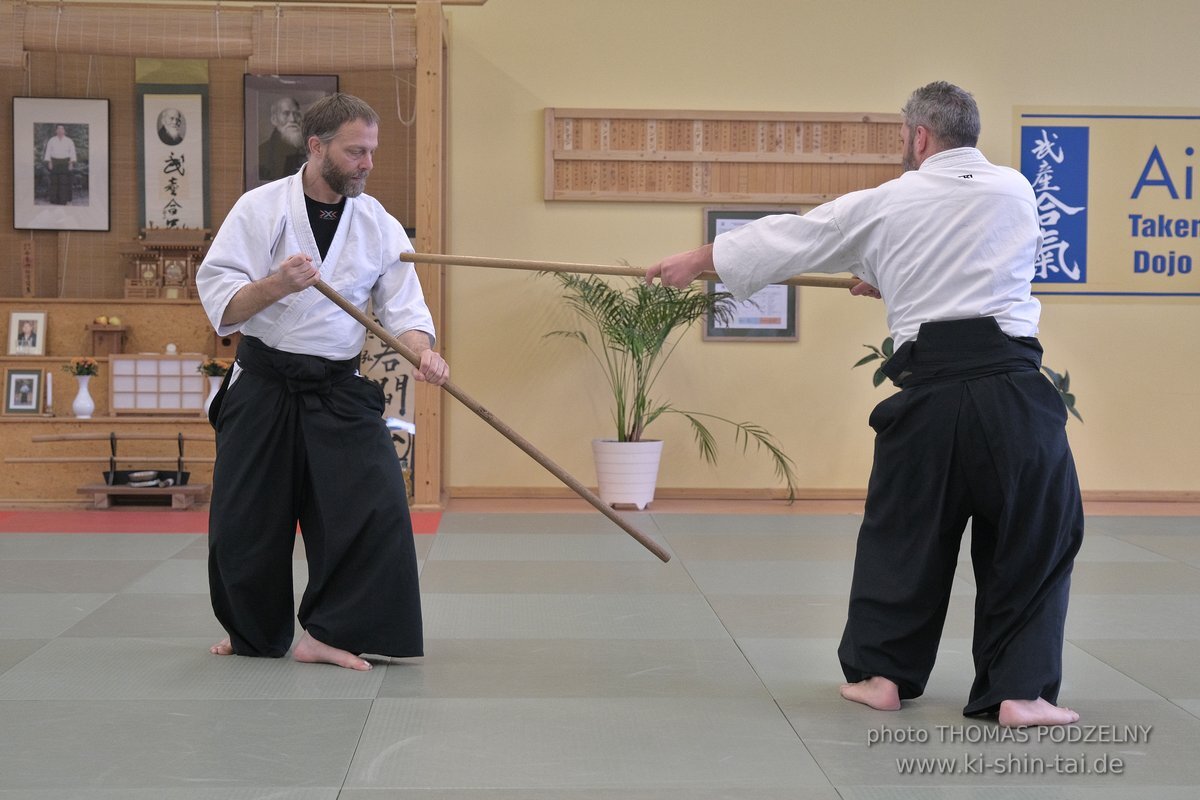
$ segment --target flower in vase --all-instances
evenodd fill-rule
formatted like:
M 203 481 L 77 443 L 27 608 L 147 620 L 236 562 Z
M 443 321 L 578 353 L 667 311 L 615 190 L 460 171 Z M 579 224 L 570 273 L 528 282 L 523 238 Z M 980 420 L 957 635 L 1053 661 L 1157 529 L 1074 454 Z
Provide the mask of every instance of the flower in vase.
M 89 357 L 75 357 L 70 360 L 70 362 L 62 366 L 63 371 L 76 376 L 93 376 L 98 374 L 99 364 L 96 359 Z
M 225 376 L 231 367 L 231 361 L 226 359 L 207 358 L 198 366 L 198 371 L 203 374 L 209 376 Z

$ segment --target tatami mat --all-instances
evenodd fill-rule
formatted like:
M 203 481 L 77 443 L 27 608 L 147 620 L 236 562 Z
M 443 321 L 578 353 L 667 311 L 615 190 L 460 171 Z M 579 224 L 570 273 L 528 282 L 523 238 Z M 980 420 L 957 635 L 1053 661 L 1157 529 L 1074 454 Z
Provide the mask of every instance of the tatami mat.
M 591 512 L 451 511 L 440 516 L 437 535 L 419 535 L 426 645 L 424 658 L 374 661 L 368 674 L 290 661 L 211 657 L 206 648 L 222 636 L 207 601 L 205 528 L 196 514 L 77 512 L 54 522 L 31 511 L 0 515 L 0 615 L 0 800 L 795 800 L 1192 800 L 1200 780 L 1200 520 L 1182 516 L 1093 516 L 1077 566 L 1067 632 L 1062 700 L 1084 715 L 1069 741 L 1043 733 L 1003 739 L 995 723 L 960 716 L 972 675 L 970 648 L 974 583 L 963 553 L 939 656 L 926 694 L 897 713 L 878 712 L 840 700 L 837 644 L 844 622 L 859 515 L 659 511 L 626 514 L 675 556 L 664 565 L 602 516 Z M 300 539 L 293 569 L 298 594 L 306 576 Z

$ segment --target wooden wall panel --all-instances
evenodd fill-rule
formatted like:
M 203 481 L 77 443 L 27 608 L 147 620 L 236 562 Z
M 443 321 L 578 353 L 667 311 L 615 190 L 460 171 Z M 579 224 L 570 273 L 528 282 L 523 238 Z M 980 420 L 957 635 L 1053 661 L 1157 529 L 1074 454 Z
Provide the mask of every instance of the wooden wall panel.
M 901 174 L 900 114 L 887 114 L 723 112 L 547 108 L 545 114 L 545 200 L 589 200 L 810 204 L 823 202 L 850 191 L 872 187 Z
M 62 232 L 12 229 L 13 202 L 11 181 L 0 183 L 0 297 L 21 297 L 20 270 L 22 241 L 33 241 L 37 297 L 124 298 L 125 263 L 120 250 L 135 241 L 139 233 L 136 115 L 135 58 L 43 53 L 30 53 L 30 72 L 0 68 L 0 143 L 0 157 L 5 175 L 12 163 L 11 109 L 13 96 L 107 98 L 110 104 L 110 230 Z M 416 225 L 415 128 L 400 121 L 412 121 L 415 105 L 415 72 L 346 72 L 339 76 L 339 89 L 365 98 L 381 116 L 380 145 L 367 191 L 381 201 L 407 228 Z M 214 233 L 243 190 L 243 80 L 245 61 L 238 59 L 209 60 L 208 166 L 210 182 L 210 224 Z

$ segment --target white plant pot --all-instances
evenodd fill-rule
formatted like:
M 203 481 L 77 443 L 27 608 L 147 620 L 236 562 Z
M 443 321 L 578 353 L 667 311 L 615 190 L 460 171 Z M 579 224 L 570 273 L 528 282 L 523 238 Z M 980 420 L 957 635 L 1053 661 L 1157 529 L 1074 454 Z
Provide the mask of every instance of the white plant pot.
M 592 441 L 600 498 L 607 505 L 632 505 L 643 511 L 653 500 L 663 445 L 663 441 L 622 442 L 596 439 Z

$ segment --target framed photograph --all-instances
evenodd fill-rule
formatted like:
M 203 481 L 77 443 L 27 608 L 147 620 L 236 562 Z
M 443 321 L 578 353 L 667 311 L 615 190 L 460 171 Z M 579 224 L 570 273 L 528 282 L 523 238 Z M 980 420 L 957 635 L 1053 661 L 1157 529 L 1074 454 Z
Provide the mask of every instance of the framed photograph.
M 105 99 L 39 98 L 13 97 L 13 157 L 14 229 L 106 231 L 110 229 L 109 192 L 109 101 Z
M 138 142 L 139 171 L 141 191 L 141 226 L 145 228 L 207 228 L 209 219 L 209 171 L 207 167 L 207 86 L 137 84 Z
M 41 413 L 42 388 L 43 374 L 41 370 L 11 369 L 6 370 L 4 414 L 30 414 L 35 415 Z
M 306 150 L 301 131 L 302 114 L 314 101 L 338 92 L 338 75 L 248 75 L 244 77 L 244 189 L 248 190 L 295 173 L 306 159 Z
M 46 329 L 47 317 L 46 312 L 34 311 L 15 311 L 10 313 L 8 345 L 8 355 L 20 355 L 41 356 L 45 354 Z
M 731 301 L 734 311 L 727 322 L 719 321 L 710 316 L 706 319 L 702 339 L 707 340 L 742 339 L 761 341 L 798 341 L 798 306 L 796 286 L 772 285 L 764 288 L 744 302 Z M 712 243 L 717 235 L 764 216 L 786 213 L 801 213 L 801 209 L 794 207 L 752 209 L 738 208 L 704 208 L 705 226 L 705 243 Z M 707 285 L 710 291 L 724 291 L 724 284 L 711 281 Z

